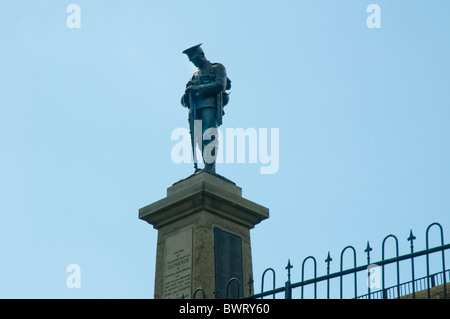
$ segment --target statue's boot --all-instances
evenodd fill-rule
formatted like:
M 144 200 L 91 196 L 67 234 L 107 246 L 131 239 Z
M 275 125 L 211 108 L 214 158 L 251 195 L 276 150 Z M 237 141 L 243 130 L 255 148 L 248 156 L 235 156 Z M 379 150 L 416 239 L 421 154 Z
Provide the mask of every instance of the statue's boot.
M 214 162 L 210 164 L 206 163 L 204 167 L 203 171 L 205 171 L 212 174 L 215 174 L 215 162 Z

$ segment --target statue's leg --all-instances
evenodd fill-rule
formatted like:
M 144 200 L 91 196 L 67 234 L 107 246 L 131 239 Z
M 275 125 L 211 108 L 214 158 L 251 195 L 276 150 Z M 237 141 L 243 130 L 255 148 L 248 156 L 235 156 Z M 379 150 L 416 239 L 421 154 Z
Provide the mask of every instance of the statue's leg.
M 217 144 L 209 145 L 213 142 L 217 143 L 216 142 L 217 134 L 217 125 L 216 112 L 215 108 L 203 108 L 202 111 L 202 137 L 203 135 L 202 152 L 203 160 L 205 165 L 204 170 L 215 174 L 215 165 L 217 153 L 217 148 L 212 146 Z M 211 139 L 205 139 L 205 132 L 208 128 L 211 135 Z

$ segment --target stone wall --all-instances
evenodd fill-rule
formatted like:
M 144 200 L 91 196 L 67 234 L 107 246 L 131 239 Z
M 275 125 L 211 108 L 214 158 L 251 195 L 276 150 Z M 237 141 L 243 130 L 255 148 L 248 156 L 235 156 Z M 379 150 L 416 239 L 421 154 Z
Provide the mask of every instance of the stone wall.
M 434 287 L 430 288 L 430 298 L 433 299 L 444 299 L 444 285 Z M 428 299 L 428 292 L 427 290 L 423 290 L 415 293 L 415 299 Z M 450 283 L 447 283 L 446 286 L 447 295 L 447 299 L 450 299 Z M 409 293 L 409 295 L 402 296 L 401 299 L 413 299 L 413 295 Z

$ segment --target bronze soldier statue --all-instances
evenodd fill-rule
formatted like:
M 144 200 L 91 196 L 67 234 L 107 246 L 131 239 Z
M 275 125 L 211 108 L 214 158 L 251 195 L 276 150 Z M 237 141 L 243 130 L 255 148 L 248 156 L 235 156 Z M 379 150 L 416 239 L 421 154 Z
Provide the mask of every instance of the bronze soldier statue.
M 198 69 L 191 78 L 186 85 L 186 89 L 181 99 L 181 104 L 185 107 L 189 108 L 189 122 L 195 171 L 199 170 L 197 166 L 197 161 L 195 153 L 196 145 L 199 145 L 205 165 L 203 170 L 211 173 L 215 173 L 215 165 L 217 153 L 217 143 L 215 149 L 207 146 L 217 138 L 217 129 L 222 123 L 222 118 L 224 114 L 223 108 L 229 101 L 229 92 L 225 92 L 231 88 L 231 81 L 228 79 L 225 68 L 221 63 L 212 63 L 206 59 L 200 43 L 183 51 L 189 59 Z M 199 123 L 201 119 L 201 137 L 199 131 L 197 135 L 194 123 Z M 208 129 L 211 134 L 211 139 L 203 139 L 204 134 Z

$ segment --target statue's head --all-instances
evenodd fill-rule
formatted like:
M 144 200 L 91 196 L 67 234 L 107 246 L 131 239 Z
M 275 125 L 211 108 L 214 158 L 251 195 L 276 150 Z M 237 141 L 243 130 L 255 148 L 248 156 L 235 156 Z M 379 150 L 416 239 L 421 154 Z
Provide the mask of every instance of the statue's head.
M 206 60 L 205 55 L 203 51 L 200 46 L 202 45 L 202 43 L 197 45 L 196 45 L 185 50 L 182 53 L 186 54 L 191 62 L 197 67 L 200 67 L 205 60 Z

